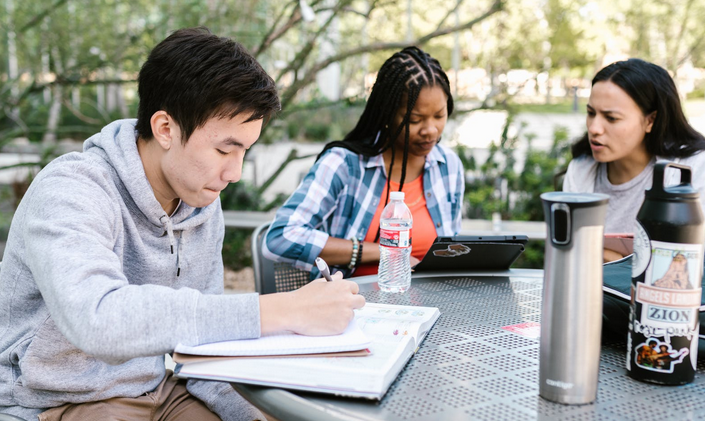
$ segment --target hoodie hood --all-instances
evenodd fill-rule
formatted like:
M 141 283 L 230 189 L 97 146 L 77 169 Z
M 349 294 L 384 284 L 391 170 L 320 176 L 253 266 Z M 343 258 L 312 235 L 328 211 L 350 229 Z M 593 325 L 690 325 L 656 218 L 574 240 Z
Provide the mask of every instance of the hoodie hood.
M 181 201 L 173 215 L 167 215 L 156 198 L 153 190 L 147 178 L 137 147 L 136 119 L 127 119 L 116 121 L 104 127 L 101 132 L 89 138 L 84 142 L 83 151 L 90 154 L 95 154 L 107 162 L 114 170 L 124 190 L 122 194 L 125 200 L 131 200 L 150 223 L 169 232 L 170 237 L 173 236 L 173 230 L 182 230 L 197 226 L 208 220 L 219 208 L 219 199 L 204 208 L 194 208 Z

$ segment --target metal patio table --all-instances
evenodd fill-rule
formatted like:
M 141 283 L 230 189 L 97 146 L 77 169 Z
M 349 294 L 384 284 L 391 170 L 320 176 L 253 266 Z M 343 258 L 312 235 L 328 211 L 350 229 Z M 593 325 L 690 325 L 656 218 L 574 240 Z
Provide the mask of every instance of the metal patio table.
M 388 294 L 378 290 L 375 276 L 355 278 L 361 286 L 361 292 L 369 302 L 439 307 L 441 316 L 413 357 L 380 402 L 233 383 L 235 389 L 272 419 L 285 420 L 386 420 L 395 421 L 442 420 L 616 420 L 685 420 L 705 419 L 705 364 L 700 360 L 694 383 L 683 386 L 660 386 L 639 382 L 627 377 L 625 368 L 626 338 L 611 341 L 603 340 L 597 400 L 594 404 L 571 406 L 553 403 L 538 396 L 538 339 L 507 331 L 501 327 L 539 321 L 543 275 L 541 270 L 513 269 L 500 272 L 437 274 L 414 274 L 411 288 L 405 294 Z

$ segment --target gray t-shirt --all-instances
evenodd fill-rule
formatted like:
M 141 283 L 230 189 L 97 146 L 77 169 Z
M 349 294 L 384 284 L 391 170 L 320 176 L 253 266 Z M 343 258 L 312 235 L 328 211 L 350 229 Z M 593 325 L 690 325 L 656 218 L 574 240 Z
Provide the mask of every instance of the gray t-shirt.
M 652 159 L 642 172 L 634 178 L 626 183 L 615 185 L 610 182 L 607 176 L 607 166 L 604 162 L 599 164 L 597 170 L 595 188 L 595 192 L 607 194 L 610 196 L 608 206 L 604 232 L 607 233 L 633 233 L 635 228 L 634 223 L 635 223 L 637 214 L 643 202 L 645 191 L 651 187 L 653 176 L 653 170 L 655 163 L 655 159 Z

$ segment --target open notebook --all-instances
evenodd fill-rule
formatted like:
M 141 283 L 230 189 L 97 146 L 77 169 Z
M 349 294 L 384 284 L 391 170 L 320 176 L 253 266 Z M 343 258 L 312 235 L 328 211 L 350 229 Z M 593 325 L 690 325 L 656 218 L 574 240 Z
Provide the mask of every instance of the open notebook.
M 264 356 L 344 352 L 365 349 L 370 345 L 370 341 L 353 320 L 342 334 L 331 336 L 305 336 L 292 333 L 281 333 L 263 336 L 259 338 L 234 341 L 226 341 L 195 346 L 177 345 L 175 352 L 179 354 L 184 354 L 204 356 Z
M 177 366 L 175 374 L 182 378 L 195 378 L 243 383 L 333 394 L 343 396 L 360 397 L 380 400 L 406 363 L 412 356 L 440 314 L 438 308 L 405 306 L 367 303 L 364 308 L 356 311 L 355 320 L 357 325 L 372 341 L 369 356 L 357 358 L 342 357 L 284 358 L 262 358 L 256 359 L 236 358 L 188 362 Z

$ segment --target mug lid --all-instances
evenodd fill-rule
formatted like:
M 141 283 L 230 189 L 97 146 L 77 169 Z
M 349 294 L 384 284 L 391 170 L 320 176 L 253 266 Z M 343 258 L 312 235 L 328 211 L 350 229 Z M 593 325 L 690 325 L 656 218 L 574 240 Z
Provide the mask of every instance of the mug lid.
M 565 203 L 570 205 L 575 208 L 584 207 L 591 207 L 606 204 L 609 199 L 608 195 L 600 193 L 583 193 L 561 192 L 548 192 L 540 195 L 541 199 L 548 202 L 559 203 Z

